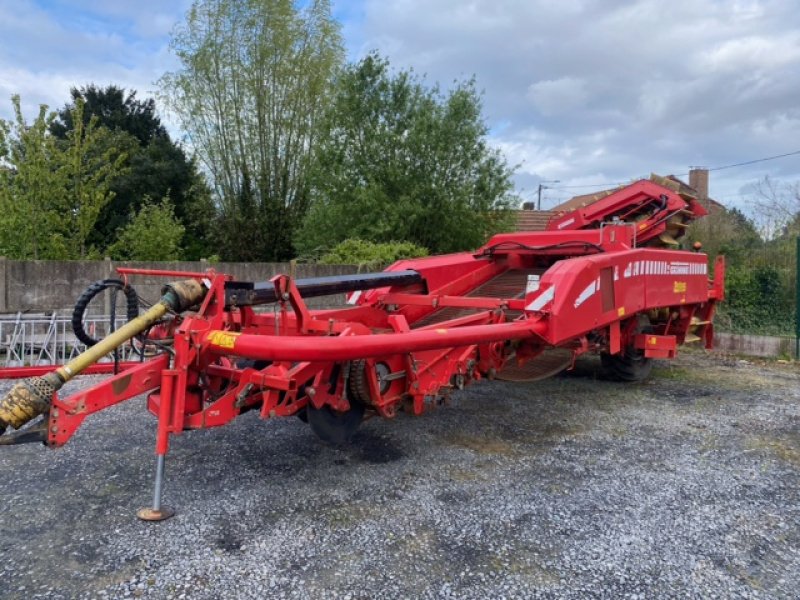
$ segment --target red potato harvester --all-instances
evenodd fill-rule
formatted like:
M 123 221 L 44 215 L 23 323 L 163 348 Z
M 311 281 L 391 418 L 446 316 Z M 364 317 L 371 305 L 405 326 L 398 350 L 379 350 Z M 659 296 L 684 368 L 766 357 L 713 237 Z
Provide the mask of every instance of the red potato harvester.
M 605 370 L 618 379 L 635 382 L 648 376 L 652 358 L 673 358 L 679 344 L 702 341 L 711 348 L 715 305 L 723 299 L 724 261 L 717 260 L 713 282 L 709 277 L 707 256 L 675 249 L 689 222 L 708 213 L 694 197 L 682 192 L 674 181 L 654 176 L 619 189 L 587 207 L 556 217 L 544 232 L 521 232 L 496 235 L 477 251 L 400 261 L 380 273 L 301 279 L 280 275 L 263 283 L 240 282 L 225 274 L 118 269 L 125 278 L 139 274 L 185 278 L 165 287 L 160 302 L 96 344 L 70 363 L 45 373 L 42 368 L 6 369 L 5 377 L 25 377 L 0 402 L 0 435 L 0 445 L 39 441 L 56 448 L 67 442 L 88 415 L 147 392 L 147 407 L 157 418 L 157 463 L 153 506 L 138 512 L 143 519 L 160 520 L 173 514 L 160 503 L 169 435 L 226 424 L 246 411 L 258 410 L 263 419 L 298 415 L 323 439 L 337 444 L 348 440 L 368 413 L 391 419 L 400 409 L 420 415 L 455 390 L 481 378 L 529 381 L 553 375 L 572 366 L 576 357 L 587 352 L 600 353 Z M 56 392 L 77 374 L 103 370 L 98 360 L 133 338 L 168 349 L 140 363 L 124 363 L 123 370 L 95 385 L 63 398 Z M 349 307 L 325 310 L 308 310 L 304 298 L 349 292 Z M 273 311 L 254 310 L 272 304 Z

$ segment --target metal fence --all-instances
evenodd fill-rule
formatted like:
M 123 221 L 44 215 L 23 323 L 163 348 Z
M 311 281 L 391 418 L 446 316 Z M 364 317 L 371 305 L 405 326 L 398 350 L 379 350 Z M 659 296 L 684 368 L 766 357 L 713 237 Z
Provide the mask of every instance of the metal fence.
M 72 330 L 70 317 L 57 311 L 50 313 L 21 313 L 0 315 L 0 366 L 11 367 L 62 364 L 73 358 L 85 350 L 86 346 L 76 338 Z M 106 316 L 91 316 L 84 319 L 85 330 L 93 337 L 103 337 L 110 332 L 110 318 Z M 119 348 L 118 357 L 120 361 L 137 360 L 140 356 L 136 348 L 129 343 Z M 115 319 L 117 328 L 125 324 L 125 319 L 124 315 Z M 112 353 L 100 361 L 105 362 L 115 360 Z

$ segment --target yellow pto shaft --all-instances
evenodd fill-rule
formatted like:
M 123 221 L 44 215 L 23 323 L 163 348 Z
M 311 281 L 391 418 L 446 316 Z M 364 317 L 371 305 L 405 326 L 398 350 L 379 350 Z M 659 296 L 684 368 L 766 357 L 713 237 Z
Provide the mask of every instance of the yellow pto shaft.
M 205 294 L 205 288 L 197 280 L 187 280 L 166 286 L 160 301 L 140 316 L 132 320 L 66 364 L 43 376 L 25 379 L 14 386 L 0 402 L 0 436 L 8 425 L 16 429 L 48 410 L 54 393 L 68 381 L 127 341 L 151 327 L 169 311 L 181 312 L 199 302 Z

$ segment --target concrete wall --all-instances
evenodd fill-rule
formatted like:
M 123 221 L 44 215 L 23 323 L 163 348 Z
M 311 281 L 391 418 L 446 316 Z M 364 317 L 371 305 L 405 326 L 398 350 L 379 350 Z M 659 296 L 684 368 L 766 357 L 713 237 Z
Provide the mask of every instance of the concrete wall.
M 211 266 L 218 272 L 234 275 L 237 279 L 245 281 L 265 281 L 277 274 L 289 272 L 289 263 L 222 263 L 194 262 L 120 262 L 108 260 L 102 261 L 24 261 L 10 260 L 0 257 L 0 312 L 11 312 L 24 311 L 31 312 L 64 309 L 71 309 L 79 295 L 93 282 L 102 279 L 119 277 L 114 270 L 119 266 L 184 271 L 204 272 Z M 350 265 L 332 265 L 298 264 L 295 277 L 302 278 L 357 273 L 358 267 Z M 159 299 L 161 286 L 174 278 L 131 276 L 130 281 L 141 297 L 151 302 Z M 311 307 L 329 306 L 343 303 L 344 296 L 330 297 L 308 300 Z
M 795 339 L 791 337 L 761 336 L 715 332 L 714 339 L 714 349 L 731 352 L 744 355 L 766 357 L 795 357 Z

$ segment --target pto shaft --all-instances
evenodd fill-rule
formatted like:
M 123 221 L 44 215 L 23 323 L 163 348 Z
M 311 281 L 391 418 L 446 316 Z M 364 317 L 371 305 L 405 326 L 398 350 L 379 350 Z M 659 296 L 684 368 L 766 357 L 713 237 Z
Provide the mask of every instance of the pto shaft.
M 197 280 L 187 280 L 166 286 L 160 301 L 140 316 L 130 321 L 116 331 L 85 351 L 70 362 L 43 376 L 26 379 L 16 384 L 0 402 L 0 436 L 8 425 L 17 429 L 49 409 L 53 394 L 71 379 L 115 349 L 149 328 L 164 316 L 168 311 L 181 312 L 199 302 L 205 294 L 205 288 Z

